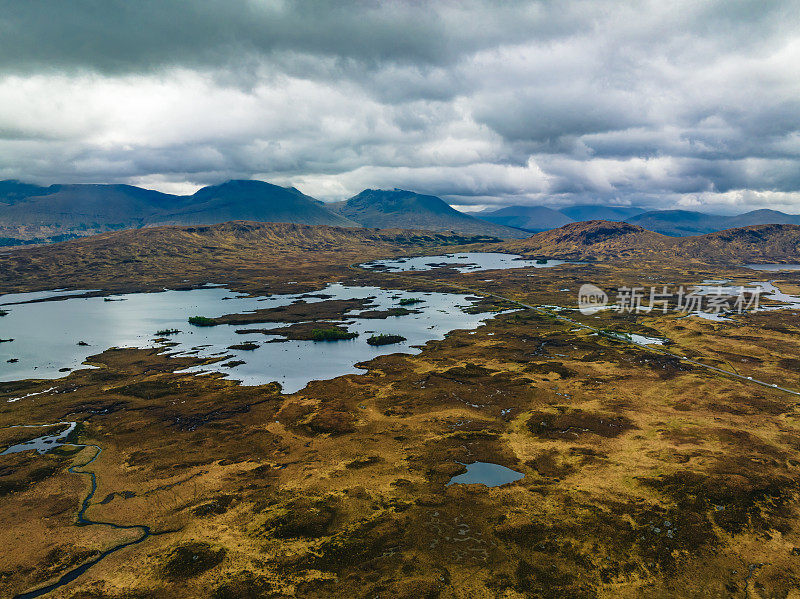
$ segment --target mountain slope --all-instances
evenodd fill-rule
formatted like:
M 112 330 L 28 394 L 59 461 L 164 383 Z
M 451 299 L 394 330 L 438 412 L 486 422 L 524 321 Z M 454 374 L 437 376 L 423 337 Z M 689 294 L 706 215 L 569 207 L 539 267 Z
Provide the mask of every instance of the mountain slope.
M 641 226 L 649 230 L 658 232 L 667 235 L 676 236 L 697 235 L 724 229 L 724 223 L 725 217 L 718 215 L 682 210 L 662 210 L 647 212 L 628 219 L 627 222 Z
M 675 239 L 649 231 L 639 226 L 613 221 L 586 221 L 567 224 L 559 228 L 534 234 L 527 239 L 505 243 L 504 246 L 510 251 L 532 255 L 579 259 L 592 259 L 612 257 L 619 258 L 640 255 L 644 253 L 661 252 L 675 245 Z
M 565 225 L 561 228 L 535 234 L 527 239 L 505 242 L 502 246 L 507 250 L 530 256 L 543 256 L 586 260 L 611 259 L 661 260 L 674 259 L 712 263 L 739 264 L 748 263 L 797 262 L 800 255 L 800 225 L 782 224 L 755 225 L 696 236 L 678 237 L 662 235 L 632 224 L 608 221 L 588 221 Z
M 306 288 L 318 288 L 326 283 L 348 276 L 347 264 L 409 253 L 430 247 L 433 253 L 441 252 L 442 246 L 467 244 L 485 241 L 485 236 L 470 237 L 414 230 L 350 228 L 236 221 L 206 226 L 162 226 L 111 232 L 61 243 L 19 249 L 0 254 L 0 293 L 61 287 L 68 283 L 74 289 L 100 288 L 117 291 L 141 291 L 201 285 L 208 282 L 235 282 L 240 290 L 252 285 L 258 274 L 268 271 L 277 278 L 298 283 L 285 285 L 277 292 L 296 293 Z M 135 287 L 126 286 L 121 280 L 138 280 Z M 254 292 L 263 293 L 264 289 L 255 283 Z M 331 264 L 339 264 L 336 270 L 331 271 Z
M 174 209 L 185 202 L 185 198 L 127 185 L 55 185 L 45 188 L 10 182 L 0 182 L 0 245 L 14 245 L 24 242 L 56 241 L 113 230 L 143 226 L 163 210 Z
M 498 210 L 481 212 L 475 215 L 484 220 L 529 231 L 544 231 L 562 226 L 574 220 L 559 211 L 543 206 L 510 206 Z
M 778 211 L 766 209 L 761 209 L 734 216 L 726 217 L 725 224 L 725 229 L 756 225 L 771 224 L 791 224 L 800 225 L 800 215 L 791 215 Z
M 636 207 L 620 207 L 596 205 L 574 205 L 560 210 L 560 212 L 566 215 L 576 221 L 602 220 L 615 221 L 623 221 L 646 211 Z
M 160 214 L 156 217 L 149 220 L 149 224 L 211 224 L 237 220 L 284 223 L 309 224 L 321 224 L 335 226 L 356 227 L 360 225 L 328 209 L 322 202 L 303 194 L 295 188 L 286 188 L 260 181 L 248 180 L 233 180 L 219 185 L 206 187 L 199 190 L 187 200 L 186 205 L 179 210 Z
M 322 203 L 292 188 L 285 188 L 258 181 L 234 181 L 203 188 L 191 196 L 177 196 L 128 185 L 55 185 L 43 187 L 11 181 L 0 181 L 0 245 L 14 245 L 26 242 L 56 241 L 114 230 L 162 224 L 209 224 L 235 220 L 251 220 L 355 227 L 359 225 L 331 211 Z
M 44 195 L 50 192 L 50 188 L 40 186 L 36 185 L 23 183 L 16 180 L 4 180 L 0 182 L 0 205 L 4 204 L 11 205 L 28 197 L 40 195 Z
M 650 230 L 659 232 L 666 235 L 679 236 L 696 235 L 740 227 L 765 224 L 800 224 L 800 216 L 786 214 L 778 211 L 762 209 L 735 216 L 728 216 L 681 210 L 665 210 L 647 212 L 625 220 L 630 223 L 636 224 Z
M 570 222 L 584 222 L 598 220 L 630 223 L 669 236 L 682 236 L 699 235 L 734 228 L 765 224 L 800 224 L 800 215 L 792 215 L 773 210 L 761 209 L 734 216 L 728 216 L 684 210 L 663 210 L 647 211 L 633 207 L 615 207 L 592 205 L 576 205 L 556 211 L 542 206 L 512 206 L 498 210 L 481 212 L 476 215 L 485 220 L 534 232 L 547 230 L 562 226 Z
M 725 230 L 694 237 L 680 238 L 679 245 L 682 255 L 689 259 L 696 257 L 709 262 L 734 263 L 793 263 L 800 262 L 800 225 L 788 224 L 763 224 Z
M 454 209 L 441 199 L 435 196 L 425 195 L 403 190 L 375 190 L 367 189 L 344 202 L 331 206 L 340 214 L 367 227 L 387 228 L 395 227 L 436 231 L 453 231 L 464 234 L 477 235 L 485 235 L 504 238 L 520 238 L 526 236 L 524 232 L 498 224 L 485 221 L 460 212 Z
M 163 209 L 178 205 L 183 201 L 180 197 L 127 185 L 55 185 L 47 188 L 39 195 L 18 196 L 13 204 L 0 209 L 0 224 L 7 226 L 14 225 L 74 227 L 80 225 L 94 226 L 102 224 L 115 226 L 120 225 L 128 226 L 139 223 L 143 223 Z

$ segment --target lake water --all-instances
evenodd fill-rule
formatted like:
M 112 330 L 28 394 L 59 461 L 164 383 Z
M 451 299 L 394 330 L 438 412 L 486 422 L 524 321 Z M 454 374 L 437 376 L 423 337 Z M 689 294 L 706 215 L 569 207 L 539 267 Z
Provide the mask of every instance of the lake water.
M 470 464 L 466 464 L 467 472 L 461 474 L 453 477 L 447 484 L 447 486 L 454 484 L 482 484 L 491 487 L 499 486 L 519 480 L 523 478 L 524 474 L 518 472 L 498 464 L 483 462 L 475 462 Z
M 764 271 L 789 271 L 800 270 L 800 264 L 746 264 L 745 267 L 755 270 Z
M 35 450 L 40 454 L 44 453 L 65 444 L 67 436 L 74 430 L 77 424 L 76 422 L 61 422 L 54 425 L 22 425 L 14 428 L 44 428 L 52 426 L 61 426 L 62 428 L 55 433 L 51 434 L 45 434 L 41 436 L 9 447 L 0 454 L 5 455 L 24 451 Z
M 785 309 L 800 310 L 800 297 L 784 293 L 770 281 L 756 281 L 747 286 L 713 285 L 702 285 L 694 287 L 694 292 L 699 295 L 727 296 L 731 298 L 730 302 L 731 306 L 735 306 L 735 298 L 741 293 L 742 289 L 749 295 L 760 287 L 760 301 L 769 300 L 782 303 L 781 305 L 773 306 L 766 306 L 760 303 L 757 311 L 778 310 Z M 717 313 L 711 312 L 695 312 L 691 314 L 710 320 L 719 321 L 730 320 L 723 312 Z
M 384 290 L 376 287 L 352 287 L 333 283 L 319 292 L 333 297 L 321 298 L 300 294 L 246 297 L 217 286 L 184 291 L 130 294 L 110 297 L 73 297 L 43 293 L 0 296 L 0 308 L 9 312 L 0 318 L 0 339 L 14 339 L 0 343 L 0 381 L 59 378 L 68 374 L 61 369 L 88 368 L 83 363 L 86 358 L 112 347 L 160 347 L 154 340 L 158 330 L 177 329 L 181 332 L 170 336 L 168 341 L 179 344 L 169 350 L 176 355 L 195 355 L 200 357 L 229 356 L 230 360 L 188 369 L 192 372 L 215 371 L 250 386 L 278 380 L 286 393 L 296 392 L 312 380 L 330 379 L 344 374 L 363 372 L 354 365 L 381 355 L 399 352 L 419 353 L 417 346 L 438 339 L 454 329 L 476 329 L 492 314 L 469 315 L 461 309 L 472 304 L 467 295 Z M 358 319 L 358 310 L 345 315 L 349 330 L 360 334 L 356 339 L 333 342 L 291 341 L 266 343 L 279 337 L 260 334 L 237 334 L 235 330 L 283 327 L 282 323 L 259 323 L 251 325 L 221 325 L 210 327 L 195 327 L 188 324 L 188 317 L 199 315 L 211 318 L 286 305 L 300 300 L 311 303 L 332 299 L 354 299 L 371 298 L 367 310 L 382 310 L 398 306 L 403 298 L 419 298 L 424 302 L 408 306 L 417 313 L 383 319 Z M 403 335 L 407 340 L 397 344 L 374 347 L 365 343 L 371 332 Z M 230 350 L 225 348 L 247 341 L 260 344 L 256 351 Z M 19 303 L 48 297 L 68 297 L 60 300 Z M 245 362 L 231 368 L 223 365 L 232 360 Z
M 633 333 L 622 333 L 606 332 L 604 336 L 615 338 L 621 341 L 632 342 L 641 345 L 665 345 L 667 341 L 667 338 L 655 337 L 651 337 Z
M 784 306 L 768 307 L 761 309 L 768 309 L 772 310 L 781 309 L 787 309 L 800 310 L 800 296 L 797 296 L 781 292 L 779 288 L 769 281 L 754 282 L 752 285 L 762 287 L 762 298 L 784 303 Z
M 551 267 L 566 263 L 568 261 L 552 259 L 541 261 L 522 259 L 519 255 L 502 253 L 482 252 L 463 253 L 382 260 L 378 260 L 360 265 L 361 267 L 391 272 L 416 271 L 426 271 L 444 266 L 452 267 L 462 273 L 499 269 L 526 268 L 524 267 L 543 268 Z

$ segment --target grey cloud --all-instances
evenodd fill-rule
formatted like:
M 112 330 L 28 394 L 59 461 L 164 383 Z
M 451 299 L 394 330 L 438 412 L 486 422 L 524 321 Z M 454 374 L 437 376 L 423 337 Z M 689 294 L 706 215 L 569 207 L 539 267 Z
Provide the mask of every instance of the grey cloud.
M 523 141 L 541 144 L 564 138 L 628 129 L 642 124 L 642 118 L 637 115 L 629 100 L 618 97 L 599 97 L 585 93 L 585 89 L 576 89 L 565 81 L 563 89 L 556 90 L 548 89 L 527 90 L 521 93 L 513 92 L 493 98 L 485 105 L 476 108 L 475 119 L 486 124 L 510 141 Z
M 120 0 L 0 0 L 0 175 L 40 182 L 160 181 L 166 185 L 214 183 L 226 178 L 258 177 L 295 185 L 312 194 L 338 200 L 365 187 L 410 187 L 464 204 L 603 202 L 652 206 L 775 202 L 800 212 L 800 5 L 797 0 L 622 1 L 603 3 L 574 0 L 530 2 L 433 2 L 213 0 L 124 2 Z
M 187 2 L 176 0 L 75 0 L 67 3 L 59 0 L 4 1 L 0 3 L 0 68 L 12 71 L 75 67 L 110 72 L 133 71 L 167 65 L 218 66 L 248 54 L 268 54 L 285 51 L 378 63 L 385 61 L 414 64 L 445 64 L 468 52 L 537 35 L 545 37 L 576 26 L 570 23 L 568 12 L 549 2 L 534 4 L 492 2 L 436 3 L 362 1 L 352 0 L 341 2 L 314 1 L 198 0 Z

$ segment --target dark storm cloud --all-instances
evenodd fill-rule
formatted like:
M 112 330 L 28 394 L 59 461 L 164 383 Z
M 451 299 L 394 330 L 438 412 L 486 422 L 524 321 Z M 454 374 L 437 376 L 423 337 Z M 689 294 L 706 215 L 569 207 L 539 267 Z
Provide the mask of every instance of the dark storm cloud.
M 444 65 L 465 54 L 502 43 L 523 41 L 530 36 L 549 37 L 576 26 L 569 11 L 549 2 L 532 5 L 499 2 L 488 6 L 477 3 L 446 3 L 358 1 L 331 2 L 325 1 L 211 0 L 138 0 L 134 2 L 123 0 L 33 0 L 22 2 L 11 0 L 0 3 L 0 67 L 8 71 L 61 67 L 89 68 L 107 72 L 132 72 L 164 65 L 216 66 L 241 59 L 243 55 L 291 52 L 355 60 L 366 63 L 397 62 L 418 65 Z
M 311 195 L 340 199 L 367 187 L 408 187 L 443 196 L 458 204 L 607 202 L 664 206 L 776 207 L 800 213 L 800 1 L 741 0 L 606 2 L 567 0 L 547 2 L 299 2 L 255 0 L 137 1 L 100 0 L 0 1 L 0 176 L 38 181 L 124 181 L 172 189 L 211 183 L 230 177 L 254 177 L 295 184 Z

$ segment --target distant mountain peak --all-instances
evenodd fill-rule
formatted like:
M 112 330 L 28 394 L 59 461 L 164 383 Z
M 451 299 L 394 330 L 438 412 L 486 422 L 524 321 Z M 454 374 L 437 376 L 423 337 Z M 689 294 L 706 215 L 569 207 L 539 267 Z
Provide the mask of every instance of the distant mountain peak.
M 443 214 L 457 215 L 461 217 L 471 218 L 469 216 L 459 212 L 454 209 L 442 199 L 435 196 L 422 194 L 406 190 L 399 189 L 389 190 L 367 189 L 346 201 L 346 205 L 386 213 L 411 212 L 421 209 Z
M 479 213 L 480 218 L 504 225 L 521 229 L 527 231 L 536 232 L 555 228 L 574 221 L 570 217 L 554 209 L 543 206 L 509 206 L 495 211 Z
M 248 190 L 271 189 L 286 189 L 268 182 L 258 180 L 238 179 L 231 179 L 221 183 L 204 187 L 198 190 L 194 195 L 201 193 L 208 193 L 215 190 L 242 189 Z
M 219 184 L 202 188 L 191 196 L 191 202 L 178 210 L 161 216 L 158 222 L 173 224 L 209 224 L 237 220 L 307 224 L 322 224 L 357 228 L 358 224 L 332 211 L 316 199 L 306 195 L 294 188 L 281 186 L 258 180 L 234 179 Z
M 748 212 L 740 215 L 728 216 L 685 210 L 660 210 L 648 212 L 633 217 L 628 221 L 642 226 L 650 230 L 673 236 L 684 236 L 697 235 L 739 227 L 766 224 L 800 224 L 800 216 L 787 214 L 774 210 L 762 209 Z
M 392 190 L 366 189 L 335 207 L 339 213 L 367 227 L 384 228 L 410 228 L 437 231 L 456 231 L 461 233 L 483 235 L 505 238 L 519 238 L 525 234 L 512 228 L 482 220 L 456 210 L 439 197 L 396 188 Z

